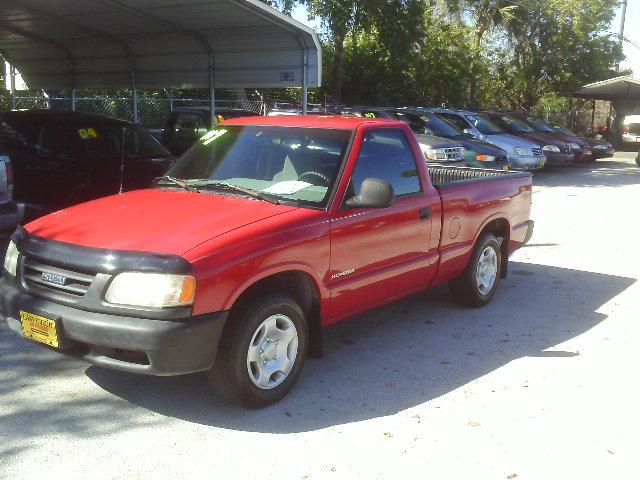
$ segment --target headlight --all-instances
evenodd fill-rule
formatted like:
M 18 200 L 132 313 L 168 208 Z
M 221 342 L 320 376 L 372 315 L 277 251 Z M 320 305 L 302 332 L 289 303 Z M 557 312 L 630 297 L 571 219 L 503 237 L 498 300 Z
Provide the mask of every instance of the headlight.
M 576 150 L 580 149 L 580 146 L 576 143 L 568 143 L 568 145 L 571 149 Z
M 125 272 L 117 275 L 109 286 L 105 299 L 109 303 L 142 307 L 154 307 L 159 308 L 191 305 L 194 300 L 196 288 L 196 279 L 192 276 L 155 273 Z
M 554 152 L 559 153 L 560 151 L 559 147 L 558 147 L 554 145 L 547 145 L 543 147 L 543 151 L 548 152 Z
M 514 148 L 513 149 L 513 153 L 518 156 L 530 156 L 531 154 L 530 150 L 526 148 L 520 147 L 516 147 Z
M 491 162 L 496 160 L 496 157 L 491 155 L 487 155 L 479 154 L 478 156 L 477 154 L 476 160 L 483 162 Z
M 11 275 L 16 276 L 18 257 L 19 253 L 17 248 L 14 242 L 10 241 L 7 248 L 4 263 L 4 267 Z
M 439 149 L 435 149 L 430 146 L 425 145 L 421 145 L 424 154 L 427 159 L 432 160 L 447 160 L 445 151 L 441 148 Z

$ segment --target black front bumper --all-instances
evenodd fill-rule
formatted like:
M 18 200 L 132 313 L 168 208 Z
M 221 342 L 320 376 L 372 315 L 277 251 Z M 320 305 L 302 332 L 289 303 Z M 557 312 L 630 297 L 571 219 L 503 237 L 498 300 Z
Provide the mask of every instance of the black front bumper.
M 574 159 L 574 153 L 550 152 L 545 151 L 544 153 L 547 158 L 546 165 L 560 166 L 561 165 L 569 165 L 573 163 Z
M 154 375 L 177 375 L 207 370 L 212 366 L 228 313 L 224 311 L 181 319 L 149 319 L 85 311 L 36 297 L 18 290 L 3 277 L 0 281 L 0 308 L 11 329 L 21 336 L 20 310 L 22 310 L 56 320 L 61 340 L 59 351 L 81 357 L 95 365 L 126 371 Z

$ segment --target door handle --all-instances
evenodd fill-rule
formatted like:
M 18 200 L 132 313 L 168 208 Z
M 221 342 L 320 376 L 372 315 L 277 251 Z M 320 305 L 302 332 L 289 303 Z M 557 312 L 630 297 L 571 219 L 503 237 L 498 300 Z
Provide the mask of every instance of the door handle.
M 419 219 L 424 220 L 430 218 L 431 212 L 431 208 L 429 207 L 419 208 Z

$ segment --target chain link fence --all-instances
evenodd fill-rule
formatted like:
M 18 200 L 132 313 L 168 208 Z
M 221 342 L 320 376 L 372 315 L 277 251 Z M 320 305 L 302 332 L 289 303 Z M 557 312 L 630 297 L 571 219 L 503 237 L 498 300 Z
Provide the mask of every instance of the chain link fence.
M 169 114 L 173 109 L 191 107 L 209 107 L 209 99 L 177 98 L 138 97 L 138 123 L 146 129 L 159 129 L 163 127 Z M 129 121 L 133 120 L 133 102 L 131 97 L 75 97 L 75 111 L 86 112 L 100 114 Z M 40 109 L 71 110 L 71 99 L 67 97 L 15 96 L 15 108 L 11 97 L 3 96 L 0 99 L 0 111 L 15 109 L 21 110 Z M 215 100 L 216 108 L 233 108 L 253 111 L 257 114 L 265 114 L 274 108 L 275 102 L 257 101 L 239 99 L 235 100 Z

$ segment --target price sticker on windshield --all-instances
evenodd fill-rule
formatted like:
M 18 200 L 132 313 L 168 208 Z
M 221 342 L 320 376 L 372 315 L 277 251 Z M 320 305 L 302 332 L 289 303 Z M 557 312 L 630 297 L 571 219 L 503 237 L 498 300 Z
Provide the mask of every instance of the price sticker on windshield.
M 200 140 L 200 141 L 203 146 L 207 146 L 208 145 L 225 134 L 228 131 L 225 129 L 215 129 L 217 130 L 212 130 L 205 134 Z

